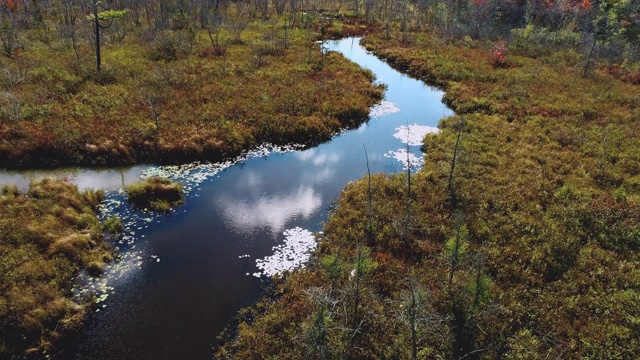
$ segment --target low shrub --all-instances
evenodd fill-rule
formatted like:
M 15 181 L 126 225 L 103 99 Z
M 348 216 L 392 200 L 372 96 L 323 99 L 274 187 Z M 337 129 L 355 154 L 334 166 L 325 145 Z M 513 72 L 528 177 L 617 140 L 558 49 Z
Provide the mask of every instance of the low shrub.
M 112 236 L 117 237 L 123 232 L 124 228 L 123 224 L 121 220 L 118 216 L 114 216 L 107 219 L 103 222 L 103 230 L 104 230 Z
M 580 43 L 580 34 L 567 29 L 563 29 L 555 31 L 551 31 L 543 27 L 537 27 L 530 24 L 523 28 L 512 29 L 511 33 L 513 38 L 511 42 L 514 50 L 526 52 L 530 54 L 534 54 L 547 55 L 554 51 L 561 51 L 576 48 Z

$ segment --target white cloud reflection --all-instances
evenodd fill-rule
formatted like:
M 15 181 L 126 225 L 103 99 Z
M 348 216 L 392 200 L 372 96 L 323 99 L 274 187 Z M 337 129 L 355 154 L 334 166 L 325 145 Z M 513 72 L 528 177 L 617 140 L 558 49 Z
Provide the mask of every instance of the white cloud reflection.
M 316 148 L 312 148 L 307 150 L 296 153 L 297 157 L 301 160 L 305 162 L 309 162 L 316 166 L 322 166 L 335 164 L 339 163 L 342 158 L 342 154 L 335 152 L 319 152 Z
M 327 167 L 325 168 L 320 170 L 316 173 L 311 176 L 310 176 L 314 182 L 319 184 L 322 183 L 326 182 L 332 179 L 336 174 L 336 169 L 332 167 Z
M 399 112 L 400 110 L 396 105 L 389 101 L 384 100 L 379 103 L 370 109 L 370 117 L 375 118 L 379 118 L 391 114 Z
M 437 127 L 433 127 L 424 125 L 413 124 L 407 126 L 403 125 L 397 128 L 396 127 L 396 132 L 393 136 L 398 139 L 402 142 L 411 146 L 422 145 L 422 141 L 426 134 L 431 133 L 439 133 L 440 131 Z
M 247 183 L 242 185 L 249 188 L 255 190 L 259 189 L 260 185 L 262 182 L 262 176 L 259 174 L 253 171 L 247 171 L 244 176 L 243 179 Z
M 244 233 L 250 233 L 267 228 L 274 235 L 281 233 L 289 221 L 295 218 L 309 219 L 322 205 L 322 198 L 311 186 L 301 186 L 296 190 L 283 194 L 259 196 L 249 199 L 235 199 L 227 196 L 220 199 L 219 205 L 223 213 L 227 223 L 237 231 Z
M 336 152 L 328 152 L 314 148 L 296 153 L 296 157 L 301 161 L 315 166 L 315 169 L 310 169 L 302 174 L 303 178 L 306 183 L 321 184 L 331 180 L 331 179 L 335 177 L 337 170 L 336 166 L 343 160 L 343 154 Z

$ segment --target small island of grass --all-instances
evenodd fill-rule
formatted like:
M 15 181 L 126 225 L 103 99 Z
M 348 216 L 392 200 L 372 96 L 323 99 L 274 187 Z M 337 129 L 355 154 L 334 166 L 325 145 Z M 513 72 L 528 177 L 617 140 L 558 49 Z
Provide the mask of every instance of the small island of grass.
M 165 213 L 170 211 L 172 207 L 174 207 L 183 203 L 183 191 L 181 183 L 175 183 L 166 178 L 152 177 L 139 182 L 133 183 L 125 188 L 129 201 L 135 208 L 146 211 L 148 210 L 161 212 Z

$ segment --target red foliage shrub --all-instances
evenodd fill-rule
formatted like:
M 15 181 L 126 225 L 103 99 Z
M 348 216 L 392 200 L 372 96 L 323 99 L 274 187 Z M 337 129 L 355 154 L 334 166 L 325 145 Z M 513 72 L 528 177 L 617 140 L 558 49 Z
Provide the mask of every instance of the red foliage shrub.
M 617 65 L 610 65 L 607 70 L 608 74 L 611 75 L 619 75 L 621 72 L 621 67 Z
M 18 1 L 16 0 L 1 0 L 0 3 L 1 4 L 6 5 L 8 9 L 14 12 L 18 10 Z
M 625 76 L 626 80 L 635 85 L 640 85 L 640 71 L 636 71 L 638 72 L 626 74 Z
M 580 8 L 584 10 L 591 10 L 593 7 L 593 5 L 590 0 L 583 0 L 580 4 Z
M 508 48 L 507 50 L 506 41 L 504 40 L 500 40 L 494 45 L 492 63 L 495 67 L 505 67 L 507 66 L 506 55 Z

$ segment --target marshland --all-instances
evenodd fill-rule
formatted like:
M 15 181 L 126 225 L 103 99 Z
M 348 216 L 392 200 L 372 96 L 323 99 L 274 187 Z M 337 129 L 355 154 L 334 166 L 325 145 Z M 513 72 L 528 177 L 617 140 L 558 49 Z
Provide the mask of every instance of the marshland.
M 640 228 L 639 219 L 640 148 L 636 133 L 640 116 L 639 65 L 640 7 L 635 1 L 521 1 L 211 2 L 64 1 L 30 2 L 0 1 L 2 54 L 0 61 L 0 180 L 4 186 L 0 200 L 0 357 L 5 358 L 356 358 L 633 358 L 639 351 Z M 169 199 L 138 203 L 133 196 L 145 187 L 140 181 Z

